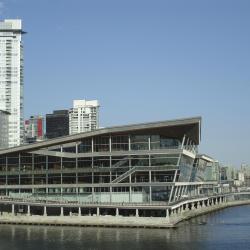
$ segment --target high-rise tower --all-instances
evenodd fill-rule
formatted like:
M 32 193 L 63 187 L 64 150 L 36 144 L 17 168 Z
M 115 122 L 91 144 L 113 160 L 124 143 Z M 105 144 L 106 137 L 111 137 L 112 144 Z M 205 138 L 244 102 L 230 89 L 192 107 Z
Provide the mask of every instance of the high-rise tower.
M 8 20 L 0 21 L 0 110 L 4 110 L 10 113 L 9 118 L 9 127 L 8 131 L 9 143 L 9 147 L 20 145 L 23 141 L 24 130 L 23 117 L 23 57 L 22 34 L 25 34 L 22 30 L 22 21 L 17 19 L 13 20 Z

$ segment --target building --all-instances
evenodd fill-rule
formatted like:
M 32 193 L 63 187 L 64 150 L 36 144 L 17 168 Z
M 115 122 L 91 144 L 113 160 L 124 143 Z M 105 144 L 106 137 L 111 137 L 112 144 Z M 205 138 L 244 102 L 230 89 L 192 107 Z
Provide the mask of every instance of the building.
M 25 142 L 27 143 L 31 143 L 43 140 L 44 134 L 44 124 L 43 117 L 41 116 L 32 116 L 27 120 L 25 122 Z
M 36 198 L 57 199 L 72 201 L 108 203 L 116 202 L 133 203 L 144 203 L 175 202 L 188 194 L 197 195 L 205 188 L 208 194 L 214 190 L 215 182 L 205 182 L 202 173 L 203 167 L 198 163 L 194 164 L 200 141 L 200 131 L 201 117 L 194 118 L 112 127 L 86 132 L 4 150 L 0 150 L 0 195 L 9 195 L 14 196 L 29 195 Z M 195 168 L 199 168 L 199 176 L 193 175 Z
M 46 114 L 46 137 L 49 139 L 55 138 L 67 135 L 69 135 L 69 114 L 68 110 L 57 110 L 50 114 Z
M 9 124 L 9 117 L 10 113 L 9 112 L 0 110 L 0 149 L 8 148 L 9 144 L 9 138 L 8 134 Z
M 73 103 L 73 107 L 69 112 L 69 132 L 70 134 L 74 134 L 83 132 L 92 131 L 99 128 L 99 104 L 97 100 L 93 100 L 89 101 L 85 100 L 74 100 Z
M 207 155 L 203 154 L 197 154 L 194 165 L 197 166 L 194 170 L 193 175 L 196 176 L 196 180 L 200 175 L 201 179 L 202 179 L 206 181 L 212 181 L 219 182 L 220 178 L 220 169 L 219 162 L 216 160 Z
M 9 147 L 13 147 L 22 144 L 23 140 L 24 133 L 23 106 L 23 55 L 22 34 L 25 34 L 22 30 L 22 25 L 21 20 L 5 20 L 0 23 L 0 109 L 6 111 L 10 113 L 9 118 L 9 130 L 8 134 L 9 140 Z

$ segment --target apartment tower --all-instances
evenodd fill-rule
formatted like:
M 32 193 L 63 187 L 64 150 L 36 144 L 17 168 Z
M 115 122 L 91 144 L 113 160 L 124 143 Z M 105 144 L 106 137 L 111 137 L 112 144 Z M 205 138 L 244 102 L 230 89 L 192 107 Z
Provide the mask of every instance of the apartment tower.
M 14 19 L 16 20 L 5 20 L 0 22 L 0 110 L 6 111 L 10 113 L 9 118 L 8 139 L 9 137 L 9 147 L 13 147 L 22 144 L 23 140 L 24 133 L 23 114 L 23 55 L 22 36 L 25 32 L 22 31 L 22 24 L 21 20 Z

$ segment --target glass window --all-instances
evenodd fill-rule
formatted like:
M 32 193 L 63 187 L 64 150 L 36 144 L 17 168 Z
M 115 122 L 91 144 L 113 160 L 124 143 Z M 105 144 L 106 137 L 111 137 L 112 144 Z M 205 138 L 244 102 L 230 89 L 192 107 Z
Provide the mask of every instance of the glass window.
M 149 166 L 149 156 L 147 155 L 134 155 L 136 156 L 131 156 L 131 166 Z
M 99 137 L 94 137 L 94 152 L 108 152 L 109 150 L 109 136 L 97 136 Z
M 85 138 L 87 139 L 83 139 L 78 146 L 78 153 L 83 153 L 92 152 L 92 139 L 90 138 Z
M 76 158 L 64 158 L 66 157 L 62 158 L 62 168 L 65 169 L 69 169 L 76 168 Z
M 158 154 L 160 155 L 151 155 L 151 166 L 165 166 L 169 165 L 173 166 L 177 165 L 179 156 L 177 155 L 164 155 Z
M 148 150 L 149 148 L 149 136 L 147 135 L 132 135 L 130 141 L 131 139 L 131 150 Z
M 93 160 L 93 166 L 96 167 L 101 167 L 99 168 L 106 167 L 110 167 L 110 158 L 108 157 L 94 157 Z
M 91 168 L 92 166 L 92 159 L 91 157 L 87 157 L 85 158 L 78 158 L 78 168 L 87 168 L 87 167 Z
M 48 169 L 61 169 L 61 157 L 52 156 L 48 156 Z
M 170 138 L 165 136 L 159 135 L 151 135 L 151 148 L 152 150 L 157 149 L 162 149 L 175 148 L 179 148 L 181 144 L 179 140 L 175 138 Z
M 129 144 L 128 135 L 115 135 L 117 136 L 112 136 L 111 142 L 112 140 L 112 151 L 128 151 L 129 148 Z

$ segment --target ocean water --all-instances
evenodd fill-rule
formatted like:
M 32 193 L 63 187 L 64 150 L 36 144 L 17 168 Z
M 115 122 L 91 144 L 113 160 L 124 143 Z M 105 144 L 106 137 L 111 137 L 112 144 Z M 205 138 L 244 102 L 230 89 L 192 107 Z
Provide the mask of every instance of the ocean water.
M 73 227 L 61 227 L 10 225 L 0 225 L 0 250 L 37 250 L 44 249 L 61 250 L 68 249 L 72 250 L 85 249 L 108 249 L 113 250 L 117 249 L 128 250 L 141 249 L 145 250 L 150 249 L 169 249 L 173 250 L 180 249 L 202 250 L 211 249 L 224 249 L 231 250 L 240 249 L 238 250 L 250 249 L 250 206 L 242 206 L 238 207 L 232 207 L 186 221 L 178 225 L 177 229 L 143 229 L 107 228 Z

